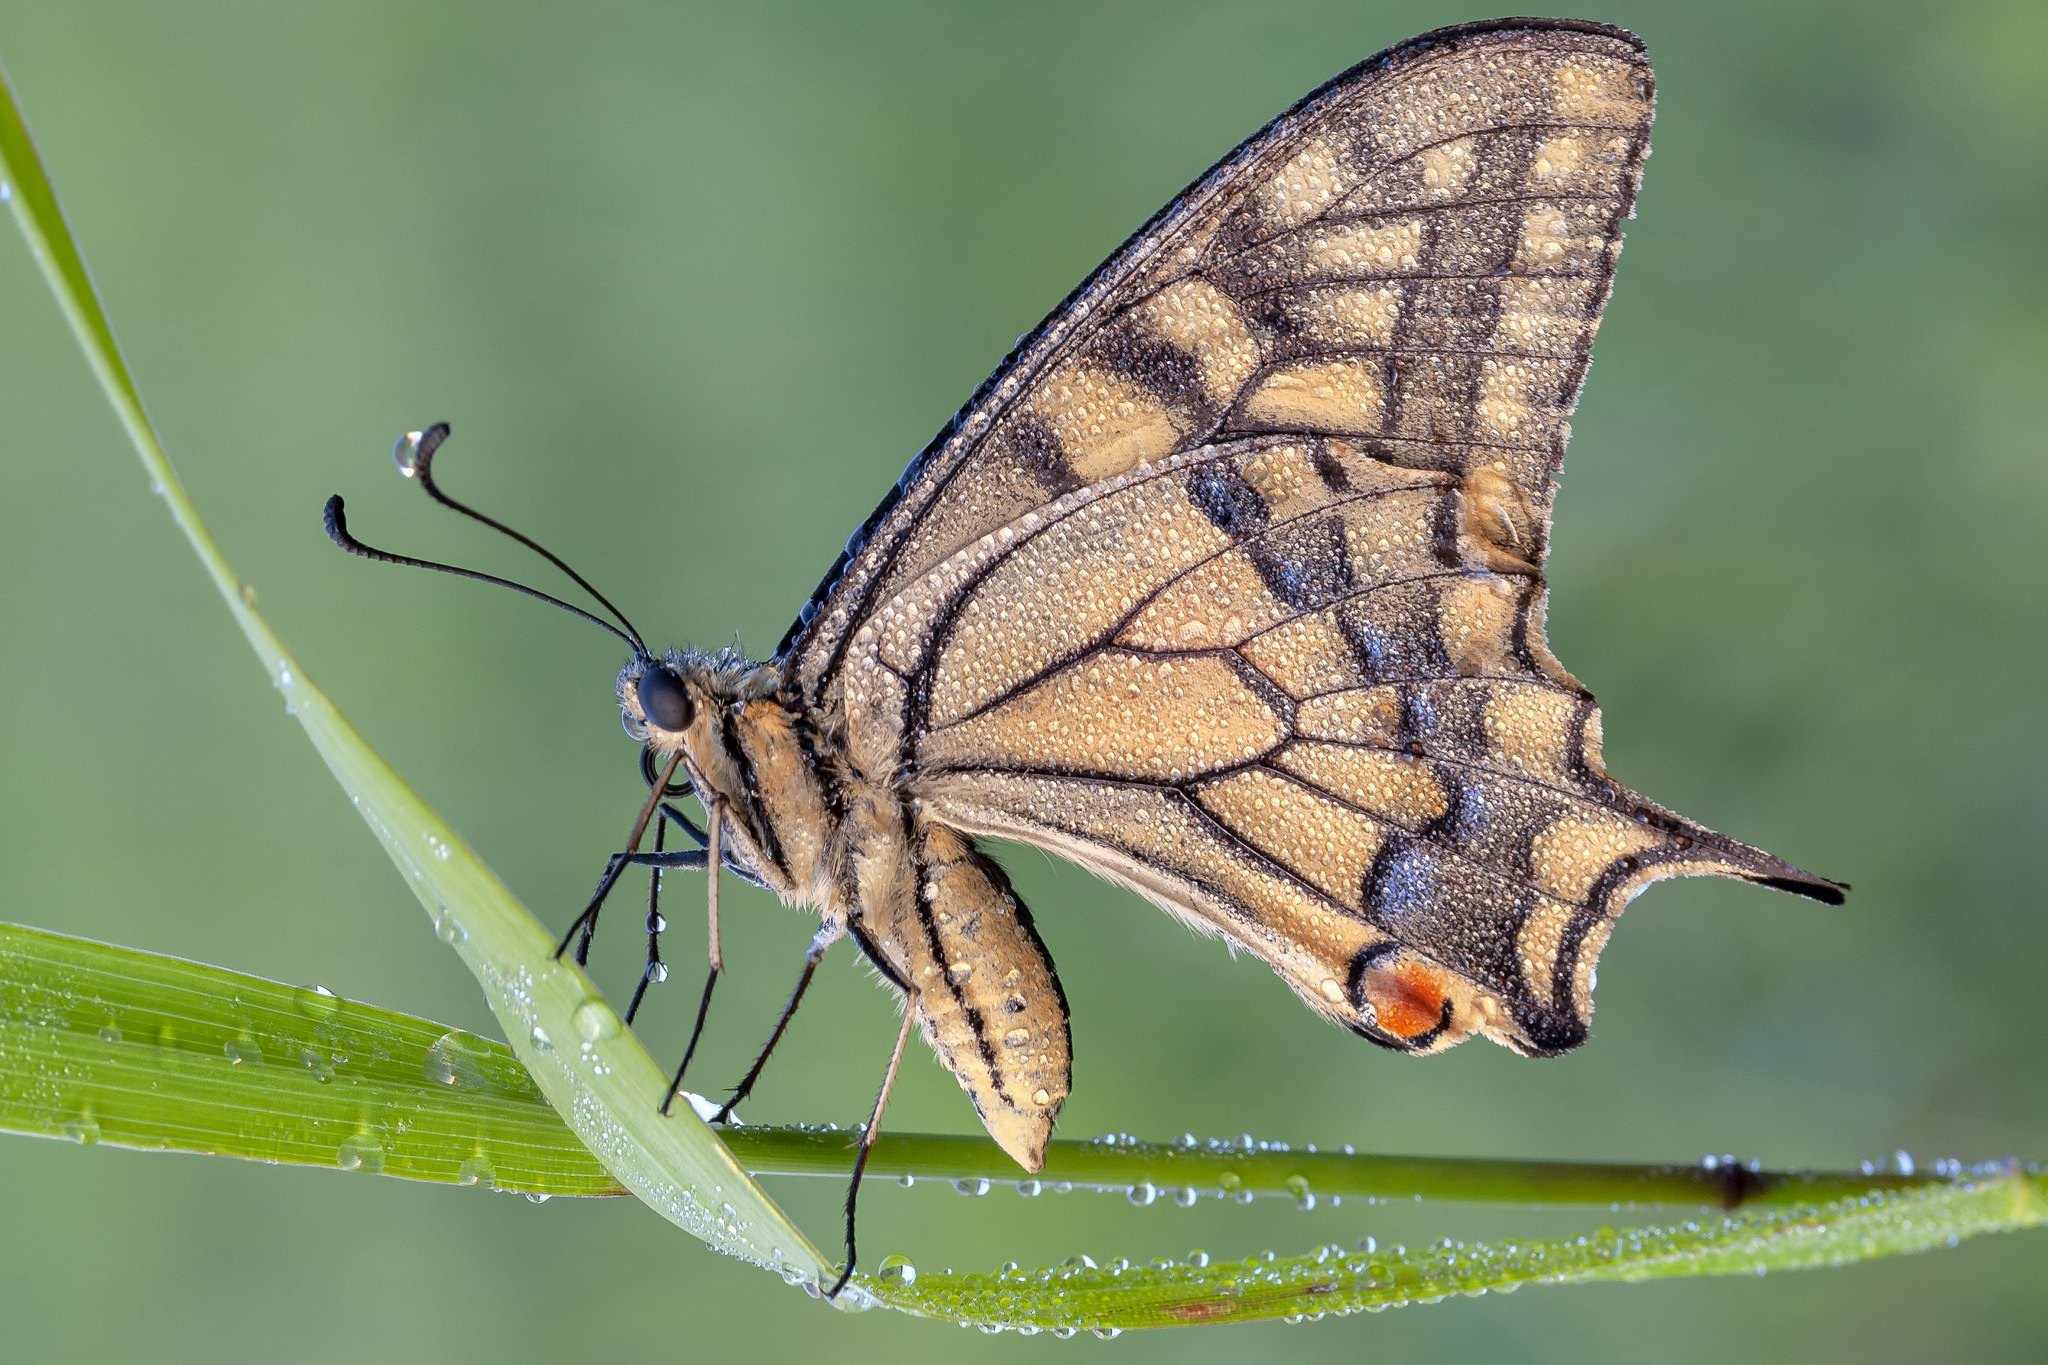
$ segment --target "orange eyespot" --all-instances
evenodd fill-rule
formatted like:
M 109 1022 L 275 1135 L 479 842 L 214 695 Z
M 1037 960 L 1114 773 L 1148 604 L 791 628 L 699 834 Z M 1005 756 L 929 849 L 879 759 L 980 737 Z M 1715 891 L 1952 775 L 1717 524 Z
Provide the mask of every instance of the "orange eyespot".
M 1438 1027 L 1450 993 L 1436 971 L 1418 962 L 1402 961 L 1388 968 L 1368 970 L 1364 980 L 1363 993 L 1376 1012 L 1377 1027 L 1404 1040 L 1416 1038 Z

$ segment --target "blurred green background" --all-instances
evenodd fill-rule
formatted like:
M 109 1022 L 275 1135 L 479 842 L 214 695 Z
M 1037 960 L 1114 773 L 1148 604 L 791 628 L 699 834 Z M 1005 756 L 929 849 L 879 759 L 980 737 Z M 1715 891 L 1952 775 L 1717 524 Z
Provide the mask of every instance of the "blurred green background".
M 384 451 L 404 427 L 453 420 L 445 481 L 557 546 L 660 638 L 769 651 L 850 528 L 1008 346 L 1131 229 L 1243 135 L 1337 69 L 1408 34 L 1480 15 L 1442 3 L 562 6 L 0 0 L 0 47 L 156 419 L 192 491 L 276 626 L 362 729 L 551 923 L 568 919 L 641 792 L 610 695 L 618 652 L 595 632 L 506 595 L 347 562 L 318 533 L 321 498 L 344 489 L 358 530 L 400 548 L 531 571 L 394 478 Z M 1886 1155 L 2048 1158 L 2048 926 L 2036 880 L 2048 760 L 2042 375 L 2048 371 L 2048 13 L 2037 4 L 1718 6 L 1617 1 L 1588 14 L 1644 33 L 1661 77 L 1656 146 L 1558 503 L 1552 643 L 1604 701 L 1613 771 L 1660 801 L 1858 887 L 1839 912 L 1723 882 L 1657 887 L 1608 948 L 1594 1039 L 1568 1059 L 1529 1063 L 1480 1042 L 1423 1064 L 1387 1056 L 1313 1020 L 1268 973 L 1042 854 L 1008 852 L 1073 1000 L 1078 1068 L 1063 1133 L 1237 1134 L 1396 1151 L 1845 1165 Z M 840 1317 L 695 1244 L 629 1201 L 547 1204 L 328 1173 L 0 1140 L 0 1334 L 9 1360 L 655 1360 L 814 1351 L 903 1362 L 1067 1351 L 1195 1360 L 1277 1348 L 1296 1358 L 2031 1360 L 2048 1353 L 2040 1236 L 1813 1276 L 1533 1292 L 1309 1326 L 1131 1335 L 1112 1345 L 983 1338 L 886 1314 Z M 481 1000 L 287 719 L 148 489 L 13 233 L 0 246 L 1 914 L 489 1028 Z M 984 1197 L 879 1185 L 864 1204 L 863 1247 L 937 1265 L 1275 1248 L 1566 1227 L 1560 1218 L 1387 1208 L 1132 1208 L 1113 1196 Z M 892 1041 L 890 1001 L 840 953 L 750 1108 L 755 1120 L 858 1120 Z M 727 915 L 728 977 L 697 1080 L 736 1077 L 792 978 L 809 923 L 751 894 Z M 897 1094 L 892 1126 L 972 1130 L 954 1084 L 918 1051 Z M 650 1008 L 650 1044 L 673 1056 L 695 1001 L 692 966 Z M 829 1246 L 838 1188 L 788 1180 L 772 1187 Z M 621 909 L 598 970 L 623 990 L 637 946 Z M 668 954 L 694 965 L 702 934 L 683 889 Z

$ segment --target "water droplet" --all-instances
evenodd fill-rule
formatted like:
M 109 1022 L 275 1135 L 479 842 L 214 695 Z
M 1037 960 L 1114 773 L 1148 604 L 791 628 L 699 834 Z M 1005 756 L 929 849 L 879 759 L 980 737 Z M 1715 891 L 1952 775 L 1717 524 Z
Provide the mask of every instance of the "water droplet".
M 1297 1207 L 1303 1210 L 1312 1210 L 1316 1205 L 1316 1197 L 1307 1178 L 1299 1174 L 1288 1177 L 1283 1183 L 1285 1188 Z
M 1035 1179 L 1026 1179 L 1018 1182 L 1016 1186 L 1019 1195 L 1027 1198 L 1039 1196 L 1043 1188 L 1042 1181 Z
M 1220 1173 L 1217 1178 L 1217 1186 L 1224 1196 L 1237 1203 L 1250 1203 L 1253 1193 L 1245 1188 L 1243 1177 L 1235 1170 L 1227 1170 Z
M 537 1024 L 532 1027 L 529 1035 L 531 1044 L 538 1052 L 552 1052 L 554 1044 L 541 1025 Z
M 1051 1099 L 1050 1091 L 1042 1087 L 1034 1091 L 1032 1098 L 1034 1103 L 1041 1106 L 1049 1104 Z
M 12 202 L 14 195 L 14 190 L 11 182 L 0 182 L 0 204 L 7 204 Z
M 1077 1254 L 1065 1258 L 1061 1263 L 1063 1267 L 1074 1269 L 1093 1270 L 1097 1268 L 1097 1263 L 1089 1256 L 1085 1254 Z
M 495 1172 L 489 1160 L 480 1153 L 463 1160 L 457 1172 L 456 1183 L 463 1187 L 477 1186 L 495 1188 Z
M 1104 1340 L 1111 1340 L 1121 1336 L 1124 1329 L 1114 1326 L 1101 1326 L 1090 1329 L 1093 1335 Z
M 1911 1176 L 1915 1173 L 1916 1167 L 1914 1159 L 1909 1153 L 1902 1149 L 1894 1152 L 1891 1161 L 1892 1168 L 1899 1176 Z
M 881 1283 L 892 1288 L 903 1288 L 914 1284 L 917 1276 L 916 1268 L 910 1259 L 900 1254 L 893 1254 L 884 1258 L 877 1267 L 876 1276 Z
M 233 1065 L 257 1065 L 263 1062 L 263 1054 L 259 1045 L 253 1037 L 247 1034 L 243 1034 L 224 1043 L 223 1053 Z
M 1149 1182 L 1138 1182 L 1130 1187 L 1126 1192 L 1129 1202 L 1140 1207 L 1151 1205 L 1157 1199 L 1158 1189 Z
M 425 1079 L 432 1083 L 460 1090 L 480 1089 L 486 1084 L 482 1064 L 491 1054 L 490 1046 L 481 1038 L 460 1030 L 452 1030 L 442 1035 L 428 1048 L 422 1068 Z
M 916 1176 L 911 1173 L 906 1173 L 898 1177 L 898 1182 L 901 1187 L 906 1189 L 914 1187 L 917 1182 Z
M 327 1057 L 319 1049 L 308 1046 L 300 1050 L 300 1061 L 314 1076 L 316 1080 L 322 1083 L 330 1082 L 335 1072 Z
M 466 929 L 462 926 L 452 910 L 444 910 L 433 921 L 434 932 L 443 943 L 453 946 L 463 943 L 468 937 Z
M 1004 1045 L 1011 1048 L 1018 1048 L 1027 1045 L 1030 1041 L 1031 1035 L 1029 1030 L 1021 1027 L 1008 1030 L 1004 1037 Z
M 323 1021 L 333 1018 L 339 1011 L 343 1002 L 333 992 L 323 985 L 301 986 L 294 989 L 294 1005 L 301 1014 L 317 1021 Z
M 88 1114 L 81 1114 L 75 1117 L 69 1118 L 60 1123 L 60 1131 L 63 1137 L 73 1142 L 83 1145 L 90 1145 L 97 1142 L 101 1135 L 101 1127 L 97 1119 Z
M 111 1043 L 118 1043 L 122 1041 L 123 1035 L 117 1024 L 110 1020 L 99 1028 L 98 1037 L 102 1042 Z
M 1187 1208 L 1195 1206 L 1199 1199 L 1199 1191 L 1193 1186 L 1175 1187 L 1171 1192 L 1173 1201 L 1178 1207 Z
M 572 1023 L 580 1037 L 587 1043 L 595 1043 L 617 1035 L 620 1030 L 620 1018 L 606 1002 L 593 998 L 580 1003 L 572 1013 Z
M 648 981 L 658 984 L 667 980 L 669 975 L 669 966 L 663 962 L 655 962 L 648 970 Z
M 526 1192 L 524 1196 L 528 1202 L 538 1205 L 546 1203 L 553 1196 L 543 1192 Z
M 342 1142 L 337 1149 L 336 1164 L 343 1171 L 361 1171 L 368 1174 L 377 1174 L 382 1171 L 386 1152 L 375 1135 L 365 1132 L 357 1132 Z
M 984 1177 L 970 1177 L 954 1180 L 954 1187 L 957 1192 L 967 1197 L 979 1197 L 986 1194 L 991 1186 L 991 1181 Z
M 1205 1251 L 1197 1249 L 1187 1253 L 1186 1262 L 1192 1268 L 1201 1269 L 1209 1266 L 1211 1259 L 1209 1254 Z
M 421 439 L 424 433 L 420 431 L 408 431 L 395 442 L 392 451 L 394 464 L 402 476 L 409 479 L 415 477 L 418 471 Z

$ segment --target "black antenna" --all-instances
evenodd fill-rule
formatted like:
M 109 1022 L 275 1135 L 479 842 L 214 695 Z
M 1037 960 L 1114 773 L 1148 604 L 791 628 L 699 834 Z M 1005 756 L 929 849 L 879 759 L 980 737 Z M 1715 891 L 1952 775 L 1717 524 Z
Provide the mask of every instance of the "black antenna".
M 623 612 L 593 585 L 558 556 L 528 536 L 446 494 L 433 479 L 431 466 L 435 453 L 451 433 L 450 424 L 441 421 L 417 433 L 409 433 L 394 444 L 393 457 L 401 474 L 408 478 L 416 478 L 421 486 L 435 501 L 516 541 L 544 558 L 571 579 L 614 616 L 633 639 L 641 655 L 649 654 L 640 634 Z
M 617 626 L 558 597 L 499 576 L 376 549 L 347 532 L 340 495 L 329 498 L 323 519 L 329 536 L 342 550 L 373 561 L 423 568 L 505 587 L 560 607 L 609 631 L 628 645 L 640 658 L 652 657 L 639 631 L 618 607 L 562 559 L 530 537 L 446 494 L 432 477 L 432 457 L 451 432 L 445 421 L 401 437 L 393 449 L 394 463 L 405 478 L 415 478 L 434 501 L 492 529 L 537 553 L 575 582 L 618 621 Z
M 338 547 L 351 554 L 376 562 L 421 568 L 500 586 L 554 605 L 596 625 L 617 637 L 642 658 L 650 657 L 643 643 L 603 618 L 543 591 L 488 573 L 385 551 L 371 546 L 353 536 L 346 527 L 343 498 L 338 494 L 330 497 L 325 505 L 323 519 L 328 536 Z

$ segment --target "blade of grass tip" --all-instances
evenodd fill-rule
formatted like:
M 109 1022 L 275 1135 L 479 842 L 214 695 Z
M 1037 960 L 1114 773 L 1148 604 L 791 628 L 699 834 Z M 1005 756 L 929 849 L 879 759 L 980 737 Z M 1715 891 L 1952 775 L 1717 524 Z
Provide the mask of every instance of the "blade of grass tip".
M 30 137 L 10 83 L 0 77 L 0 190 L 143 465 L 285 702 L 431 916 L 480 983 L 513 1047 L 556 1109 L 620 1182 L 670 1220 L 722 1251 L 774 1268 L 792 1281 L 817 1281 L 829 1264 L 747 1175 L 706 1125 L 679 1105 L 667 1120 L 658 1115 L 667 1079 L 580 971 L 553 958 L 553 940 L 482 863 L 340 716 L 254 609 L 254 595 L 235 576 L 173 471 L 157 439 Z M 841 1305 L 855 1306 L 863 1297 L 842 1295 Z

